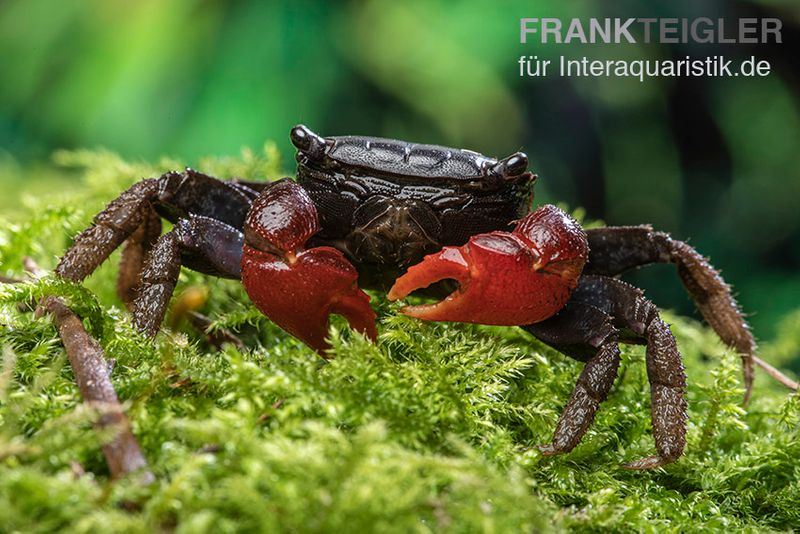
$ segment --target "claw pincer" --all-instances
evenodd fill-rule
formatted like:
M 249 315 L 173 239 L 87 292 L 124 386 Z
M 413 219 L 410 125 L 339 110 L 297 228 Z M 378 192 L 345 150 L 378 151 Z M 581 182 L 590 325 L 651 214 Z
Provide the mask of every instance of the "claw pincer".
M 588 255 L 587 235 L 577 222 L 561 210 L 551 205 L 545 205 L 518 221 L 512 232 L 497 231 L 474 236 L 462 247 L 445 247 L 440 252 L 426 256 L 422 262 L 413 266 L 395 282 L 388 295 L 391 300 L 401 299 L 412 292 L 444 279 L 455 279 L 460 287 L 445 299 L 435 304 L 404 307 L 401 311 L 410 316 L 426 320 L 464 322 L 497 325 L 524 325 L 536 323 L 552 316 L 564 306 L 576 285 Z
M 325 338 L 328 333 L 328 317 L 332 313 L 344 316 L 352 326 L 374 340 L 377 335 L 374 322 L 376 316 L 369 304 L 369 296 L 357 287 L 358 272 L 340 251 L 331 247 L 304 248 L 306 243 L 320 228 L 315 205 L 302 187 L 289 180 L 283 180 L 264 190 L 254 202 L 245 223 L 245 243 L 242 260 L 242 280 L 249 297 L 258 309 L 287 332 L 300 339 L 324 356 L 329 345 Z

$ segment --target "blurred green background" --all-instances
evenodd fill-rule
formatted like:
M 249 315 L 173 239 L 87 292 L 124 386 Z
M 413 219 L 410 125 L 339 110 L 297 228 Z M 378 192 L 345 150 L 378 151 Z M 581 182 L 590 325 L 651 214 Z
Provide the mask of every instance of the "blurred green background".
M 0 4 L 0 209 L 10 213 L 18 205 L 20 192 L 80 186 L 67 171 L 60 179 L 45 171 L 54 149 L 104 146 L 134 160 L 170 155 L 191 163 L 206 155 L 237 154 L 244 145 L 259 149 L 267 139 L 277 141 L 288 174 L 293 168 L 288 130 L 300 121 L 325 134 L 367 134 L 466 147 L 499 157 L 524 148 L 538 174 L 537 201 L 564 202 L 610 224 L 650 223 L 690 242 L 713 260 L 735 287 L 760 339 L 771 337 L 776 320 L 800 303 L 800 118 L 796 51 L 800 5 L 782 2 L 620 2 L 608 8 L 586 1 L 460 1 L 278 2 L 194 0 L 92 1 L 6 0 Z M 779 17 L 783 23 L 783 45 L 519 45 L 519 17 L 556 17 Z M 646 59 L 723 54 L 736 61 L 753 56 L 771 61 L 773 74 L 764 78 L 617 79 L 519 78 L 517 60 L 521 54 L 553 59 L 563 54 L 571 57 Z M 632 276 L 658 304 L 690 314 L 692 309 L 671 266 L 657 266 Z

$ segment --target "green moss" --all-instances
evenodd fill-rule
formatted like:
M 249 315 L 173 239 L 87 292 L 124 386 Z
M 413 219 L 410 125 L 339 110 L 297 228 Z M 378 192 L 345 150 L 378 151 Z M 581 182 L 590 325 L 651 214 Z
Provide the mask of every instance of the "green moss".
M 184 326 L 164 330 L 152 345 L 132 332 L 114 292 L 117 254 L 81 287 L 48 277 L 25 286 L 0 285 L 0 341 L 4 350 L 0 384 L 0 531 L 156 531 L 444 531 L 617 530 L 634 531 L 753 530 L 800 528 L 800 401 L 760 375 L 750 408 L 742 410 L 738 357 L 724 348 L 711 331 L 691 320 L 666 314 L 684 354 L 689 378 L 689 426 L 687 454 L 677 463 L 652 472 L 627 472 L 619 464 L 652 453 L 648 386 L 641 347 L 625 347 L 619 380 L 584 441 L 569 455 L 545 459 L 531 446 L 548 440 L 581 366 L 515 329 L 420 322 L 404 317 L 381 295 L 372 295 L 379 318 L 380 342 L 371 344 L 335 320 L 331 333 L 336 358 L 327 363 L 254 311 L 239 284 L 183 272 L 177 291 L 202 285 L 210 296 L 203 311 L 216 319 L 213 328 L 235 329 L 248 343 L 247 351 L 211 349 L 200 334 Z M 57 154 L 58 173 L 73 173 L 83 181 L 65 193 L 28 199 L 14 221 L 4 221 L 0 233 L 0 267 L 6 275 L 23 276 L 21 261 L 28 254 L 48 269 L 98 210 L 128 184 L 181 163 L 166 160 L 157 165 L 129 164 L 104 151 Z M 95 434 L 52 323 L 20 311 L 18 305 L 45 293 L 64 295 L 116 362 L 112 378 L 158 481 L 145 489 L 128 479 L 111 484 L 99 445 L 107 437 Z M 240 159 L 208 160 L 201 165 L 219 175 L 275 179 L 280 169 L 274 149 L 268 147 L 261 156 L 246 151 Z M 780 364 L 800 345 L 796 314 L 787 318 L 778 339 L 765 345 L 762 354 Z

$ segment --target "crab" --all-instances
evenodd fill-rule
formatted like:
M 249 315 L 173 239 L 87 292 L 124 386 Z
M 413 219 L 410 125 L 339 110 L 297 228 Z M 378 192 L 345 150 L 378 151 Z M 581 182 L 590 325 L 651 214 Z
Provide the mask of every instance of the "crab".
M 620 343 L 644 344 L 651 392 L 652 425 L 656 454 L 624 464 L 629 469 L 650 469 L 676 461 L 682 454 L 686 443 L 686 378 L 676 341 L 656 307 L 639 289 L 617 278 L 625 271 L 652 263 L 673 263 L 692 300 L 723 342 L 742 355 L 747 397 L 753 381 L 754 340 L 729 287 L 714 268 L 692 247 L 648 226 L 614 226 L 584 230 L 572 217 L 551 204 L 531 210 L 536 176 L 528 171 L 528 157 L 520 151 L 498 160 L 472 151 L 363 136 L 322 137 L 301 124 L 291 129 L 291 140 L 297 151 L 297 178 L 265 182 L 217 179 L 189 168 L 138 182 L 112 201 L 75 240 L 58 263 L 56 275 L 79 283 L 124 242 L 117 291 L 131 311 L 133 326 L 145 336 L 157 335 L 182 266 L 214 276 L 241 280 L 253 304 L 281 328 L 328 358 L 329 314 L 341 314 L 355 330 L 376 341 L 376 317 L 364 288 L 386 291 L 391 301 L 416 293 L 442 300 L 402 307 L 399 312 L 421 320 L 462 322 L 519 327 L 564 354 L 585 363 L 549 443 L 538 447 L 544 455 L 568 453 L 579 443 L 614 383 L 620 362 Z M 161 234 L 161 217 L 174 224 L 168 232 Z

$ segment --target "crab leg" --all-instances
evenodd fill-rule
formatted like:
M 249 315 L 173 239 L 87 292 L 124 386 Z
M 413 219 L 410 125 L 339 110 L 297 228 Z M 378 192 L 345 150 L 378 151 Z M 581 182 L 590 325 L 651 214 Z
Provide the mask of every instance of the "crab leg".
M 137 290 L 135 299 L 131 305 L 133 323 L 136 329 L 147 336 L 154 337 L 159 330 L 178 279 L 180 269 L 182 264 L 200 271 L 227 278 L 237 279 L 240 275 L 239 268 L 243 236 L 238 230 L 220 221 L 206 217 L 192 215 L 185 219 L 180 219 L 172 229 L 158 238 L 146 257 L 141 270 L 141 283 Z
M 539 322 L 553 315 L 566 304 L 586 261 L 588 250 L 584 230 L 568 215 L 551 204 L 539 208 L 519 221 L 512 232 L 497 231 L 472 237 L 467 244 L 460 247 L 445 247 L 438 253 L 426 256 L 422 262 L 411 267 L 404 275 L 397 279 L 388 296 L 392 300 L 404 298 L 412 292 L 444 279 L 455 279 L 460 285 L 459 289 L 440 302 L 431 305 L 409 306 L 402 309 L 402 313 L 424 320 L 465 322 L 498 325 L 524 325 Z
M 567 453 L 577 446 L 592 423 L 601 403 L 606 400 L 616 378 L 620 360 L 617 329 L 613 324 L 612 317 L 596 307 L 571 299 L 566 307 L 552 318 L 523 328 L 542 341 L 562 352 L 586 363 L 563 410 L 550 443 L 537 447 L 546 456 Z
M 188 168 L 182 172 L 168 172 L 157 178 L 145 179 L 133 185 L 94 217 L 92 225 L 75 237 L 74 243 L 64 254 L 55 270 L 56 274 L 66 279 L 79 282 L 94 272 L 123 241 L 128 240 L 123 256 L 118 289 L 121 299 L 128 304 L 133 295 L 132 289 L 137 285 L 138 274 L 144 267 L 148 251 L 154 246 L 160 232 L 160 223 L 155 217 L 161 209 L 161 215 L 174 223 L 194 215 L 216 220 L 239 231 L 252 199 L 258 195 L 251 183 L 232 181 L 222 181 Z
M 301 186 L 289 180 L 282 180 L 265 189 L 254 202 L 245 223 L 245 243 L 242 260 L 242 281 L 247 292 L 254 304 L 277 325 L 304 342 L 324 356 L 329 346 L 325 338 L 328 333 L 328 318 L 331 313 L 344 316 L 352 327 L 374 340 L 377 336 L 374 313 L 369 304 L 369 297 L 357 285 L 358 273 L 341 252 L 331 247 L 304 248 L 306 243 L 320 228 L 317 212 L 312 200 Z
M 753 367 L 756 344 L 737 302 L 733 296 L 730 287 L 704 257 L 686 243 L 672 239 L 667 233 L 654 231 L 649 225 L 638 226 L 598 228 L 587 231 L 591 252 L 590 260 L 586 268 L 587 273 L 613 276 L 634 268 L 653 263 L 673 263 L 677 265 L 679 275 L 688 292 L 705 319 L 725 344 L 737 350 L 742 360 L 745 389 L 745 403 L 750 399 L 753 382 Z
M 144 220 L 140 225 L 127 239 L 121 255 L 119 272 L 117 282 L 117 293 L 121 300 L 129 307 L 136 298 L 136 290 L 140 282 L 141 274 L 146 257 L 157 241 L 161 233 L 161 219 L 151 206 L 143 206 Z
M 92 225 L 76 237 L 74 243 L 65 253 L 55 269 L 56 274 L 68 280 L 81 281 L 91 274 L 119 245 L 139 228 L 145 220 L 147 207 L 158 194 L 159 185 L 157 179 L 148 179 L 136 183 L 108 205 L 106 209 L 95 216 Z
M 675 339 L 653 303 L 645 298 L 642 291 L 622 281 L 603 276 L 584 275 L 566 307 L 550 320 L 523 327 L 542 341 L 571 356 L 587 363 L 560 419 L 551 444 L 539 448 L 546 455 L 568 452 L 578 443 L 593 419 L 600 401 L 604 400 L 613 383 L 618 363 L 616 341 L 646 344 L 647 373 L 651 388 L 651 405 L 653 433 L 657 454 L 628 463 L 623 466 L 628 469 L 650 469 L 673 462 L 681 456 L 686 442 L 686 377 Z

